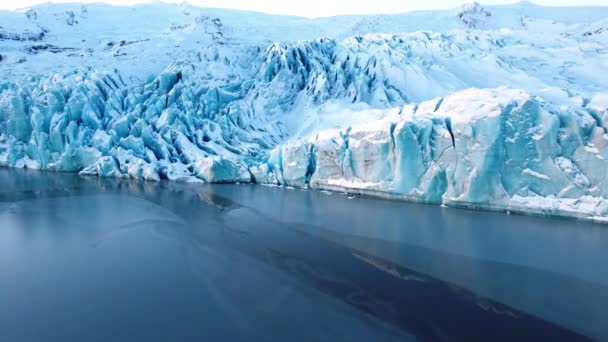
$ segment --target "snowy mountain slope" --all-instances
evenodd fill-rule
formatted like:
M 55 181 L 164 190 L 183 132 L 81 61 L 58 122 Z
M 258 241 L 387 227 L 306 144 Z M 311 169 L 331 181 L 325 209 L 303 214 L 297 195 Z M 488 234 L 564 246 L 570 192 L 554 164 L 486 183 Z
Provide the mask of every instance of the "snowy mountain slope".
M 48 72 L 47 66 L 53 66 L 53 71 L 70 70 L 83 65 L 101 68 L 111 65 L 122 72 L 127 81 L 134 77 L 141 83 L 151 74 L 156 74 L 177 59 L 189 59 L 202 47 L 221 45 L 225 46 L 260 45 L 265 48 L 272 42 L 312 40 L 322 37 L 341 40 L 350 37 L 372 33 L 397 33 L 423 30 L 443 33 L 459 29 L 470 29 L 468 22 L 484 22 L 479 28 L 484 30 L 506 28 L 514 30 L 527 29 L 522 22 L 525 18 L 561 23 L 567 26 L 598 21 L 608 17 L 608 8 L 545 8 L 526 3 L 497 7 L 467 6 L 455 10 L 415 12 L 396 15 L 352 16 L 312 19 L 278 16 L 228 10 L 198 8 L 186 4 L 178 5 L 156 3 L 127 7 L 117 7 L 99 4 L 47 4 L 16 12 L 0 11 L 0 38 L 3 61 L 0 65 L 0 71 L 15 77 Z M 559 27 L 549 30 L 552 34 L 564 28 Z M 22 41 L 6 38 L 10 36 L 26 39 Z M 546 26 L 533 32 L 546 32 Z
M 427 202 L 537 212 L 601 219 L 607 218 L 607 146 L 608 41 L 602 30 L 608 18 L 608 8 L 546 8 L 524 3 L 508 6 L 485 7 L 475 3 L 455 10 L 380 16 L 352 16 L 310 19 L 159 3 L 130 7 L 72 4 L 39 6 L 19 12 L 0 12 L 0 127 L 0 165 L 70 171 L 106 176 L 128 176 L 136 179 L 266 183 L 339 190 Z

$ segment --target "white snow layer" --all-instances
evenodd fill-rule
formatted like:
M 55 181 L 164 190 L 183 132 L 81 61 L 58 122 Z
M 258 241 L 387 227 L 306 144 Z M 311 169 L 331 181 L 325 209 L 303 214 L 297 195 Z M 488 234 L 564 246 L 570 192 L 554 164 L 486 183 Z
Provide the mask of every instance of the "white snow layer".
M 100 5 L 45 5 L 21 12 L 0 12 L 0 146 L 0 165 L 75 172 L 83 174 L 153 180 L 224 182 L 250 182 L 339 191 L 447 205 L 568 216 L 608 222 L 608 43 L 607 8 L 546 8 L 525 4 L 484 8 L 476 3 L 455 11 L 424 12 L 390 16 L 355 16 L 313 20 L 164 4 L 123 7 Z

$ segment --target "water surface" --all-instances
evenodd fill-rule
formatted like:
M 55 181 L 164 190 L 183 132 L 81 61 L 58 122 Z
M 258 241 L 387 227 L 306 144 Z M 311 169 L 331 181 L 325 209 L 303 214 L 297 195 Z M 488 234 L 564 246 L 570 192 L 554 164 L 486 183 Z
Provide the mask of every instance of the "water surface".
M 0 169 L 0 341 L 164 341 L 169 340 L 362 341 L 579 340 L 608 338 L 608 268 L 603 266 L 608 255 L 608 227 L 584 222 L 479 212 L 361 198 L 338 194 L 247 185 L 215 185 L 86 178 L 66 174 Z

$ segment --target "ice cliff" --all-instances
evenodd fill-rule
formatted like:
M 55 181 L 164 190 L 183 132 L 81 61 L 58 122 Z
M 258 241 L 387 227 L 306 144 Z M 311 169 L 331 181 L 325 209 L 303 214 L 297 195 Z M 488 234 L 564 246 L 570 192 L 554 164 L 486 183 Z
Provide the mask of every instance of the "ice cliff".
M 126 16 L 124 9 L 108 6 L 45 5 L 22 12 L 0 12 L 0 70 L 4 77 L 0 84 L 0 165 L 139 179 L 220 182 L 250 182 L 339 191 L 438 204 L 608 220 L 608 79 L 608 38 L 604 33 L 607 9 L 543 9 L 526 3 L 511 6 L 485 7 L 475 3 L 453 11 L 412 13 L 394 16 L 340 17 L 331 20 L 282 17 L 163 4 L 134 7 L 128 16 L 159 17 L 140 26 L 105 26 L 113 19 Z M 410 26 L 426 30 L 412 32 Z
M 603 219 L 608 215 L 608 163 L 607 111 L 604 104 L 588 103 L 586 107 L 574 104 L 564 107 L 557 107 L 522 90 L 498 89 L 471 89 L 455 93 L 446 97 L 387 111 L 385 117 L 372 123 L 325 131 L 283 144 L 273 150 L 263 170 L 270 170 L 278 184 L 299 187 L 340 191 L 438 204 L 550 214 L 566 214 Z M 266 172 L 262 172 L 261 181 L 268 182 Z

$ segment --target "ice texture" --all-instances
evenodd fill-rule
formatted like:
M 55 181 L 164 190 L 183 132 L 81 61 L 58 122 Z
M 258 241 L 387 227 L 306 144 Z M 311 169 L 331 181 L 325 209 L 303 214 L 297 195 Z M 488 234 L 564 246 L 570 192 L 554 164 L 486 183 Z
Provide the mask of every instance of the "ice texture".
M 473 3 L 456 10 L 383 16 L 362 16 L 308 19 L 206 9 L 185 5 L 155 4 L 136 6 L 130 10 L 104 5 L 42 5 L 24 12 L 0 12 L 1 79 L 0 84 L 0 166 L 35 168 L 108 177 L 195 182 L 248 182 L 337 191 L 438 204 L 608 220 L 608 78 L 608 10 L 604 8 L 544 8 L 525 3 L 510 6 L 488 7 Z M 125 24 L 118 27 L 109 23 L 117 20 Z

